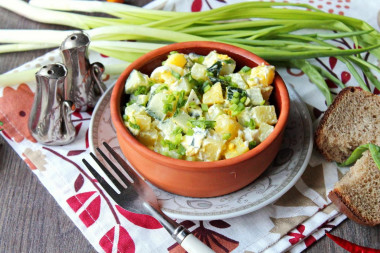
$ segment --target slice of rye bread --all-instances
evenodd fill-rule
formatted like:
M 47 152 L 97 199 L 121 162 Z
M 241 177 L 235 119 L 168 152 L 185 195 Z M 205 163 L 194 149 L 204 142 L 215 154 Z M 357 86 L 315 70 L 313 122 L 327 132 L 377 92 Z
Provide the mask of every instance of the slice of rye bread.
M 360 224 L 371 226 L 374 226 L 380 224 L 380 171 L 374 162 L 369 151 L 365 151 L 360 159 L 351 167 L 349 172 L 343 176 L 341 180 L 337 182 L 333 190 L 329 194 L 328 196 L 331 200 L 338 208 L 340 212 L 344 213 L 347 217 Z
M 372 143 L 380 146 L 380 96 L 368 92 L 355 87 L 347 87 L 340 92 L 323 116 L 315 133 L 315 139 L 316 147 L 326 159 L 330 161 L 343 162 L 350 156 L 354 149 L 363 144 Z

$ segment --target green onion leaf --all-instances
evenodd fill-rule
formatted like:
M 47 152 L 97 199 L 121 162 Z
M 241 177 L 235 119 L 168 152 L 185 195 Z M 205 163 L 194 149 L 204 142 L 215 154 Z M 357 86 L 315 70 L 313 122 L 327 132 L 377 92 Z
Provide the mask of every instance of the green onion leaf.
M 257 145 L 256 141 L 252 141 L 250 142 L 249 143 L 249 148 L 250 150 L 253 149 L 256 145 L 257 147 Z
M 339 166 L 348 166 L 352 164 L 358 160 L 362 155 L 365 151 L 369 150 L 373 159 L 379 170 L 380 170 L 380 147 L 374 144 L 370 144 L 372 143 L 368 144 L 361 145 L 354 150 L 351 154 L 347 160 L 341 163 L 338 163 Z
M 206 120 L 202 119 L 200 120 L 190 120 L 191 126 L 194 127 L 198 127 L 203 129 L 214 128 L 216 123 L 216 121 L 210 120 Z
M 222 139 L 225 140 L 227 140 L 231 138 L 231 134 L 229 133 L 225 133 L 222 135 Z
M 251 69 L 251 68 L 247 66 L 245 66 L 239 71 L 243 73 L 247 73 L 252 70 Z
M 203 104 L 202 102 L 201 107 L 202 111 L 207 112 L 208 110 L 208 105 L 207 104 Z
M 181 77 L 181 75 L 177 72 L 172 70 L 171 73 L 175 78 L 179 80 Z
M 142 94 L 144 95 L 148 93 L 148 88 L 145 86 L 139 86 L 136 91 L 135 90 L 133 94 L 136 96 Z

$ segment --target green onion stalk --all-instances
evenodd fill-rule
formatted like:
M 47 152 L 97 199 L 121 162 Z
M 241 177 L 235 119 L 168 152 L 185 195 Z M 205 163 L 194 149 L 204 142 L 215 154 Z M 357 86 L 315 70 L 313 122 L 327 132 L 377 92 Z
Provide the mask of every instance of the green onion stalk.
M 91 39 L 90 49 L 125 61 L 129 63 L 151 50 L 171 43 L 187 41 L 214 41 L 232 44 L 250 51 L 267 60 L 283 66 L 295 67 L 301 69 L 320 90 L 326 98 L 327 104 L 331 104 L 333 97 L 324 79 L 330 79 L 341 88 L 345 86 L 341 81 L 328 71 L 310 63 L 308 59 L 333 56 L 344 63 L 363 89 L 370 90 L 367 81 L 362 78 L 357 69 L 361 71 L 376 88 L 380 90 L 380 84 L 374 73 L 379 73 L 380 69 L 362 58 L 361 54 L 369 52 L 380 60 L 380 33 L 364 21 L 353 18 L 323 12 L 307 4 L 300 4 L 265 2 L 245 2 L 233 4 L 202 12 L 186 13 L 146 9 L 123 4 L 89 1 L 63 1 L 31 0 L 29 4 L 20 0 L 0 0 L 0 6 L 32 20 L 44 23 L 64 25 L 85 31 Z M 56 47 L 74 30 L 61 31 L 41 30 L 0 30 L 0 53 Z M 330 42 L 332 40 L 341 40 L 349 37 L 354 43 L 356 47 L 343 50 Z M 89 13 L 103 13 L 108 17 L 98 17 L 75 13 L 73 11 Z M 0 85 L 11 76 L 1 75 Z M 314 33 L 306 33 L 304 29 L 319 31 Z M 325 30 L 325 34 L 319 30 Z

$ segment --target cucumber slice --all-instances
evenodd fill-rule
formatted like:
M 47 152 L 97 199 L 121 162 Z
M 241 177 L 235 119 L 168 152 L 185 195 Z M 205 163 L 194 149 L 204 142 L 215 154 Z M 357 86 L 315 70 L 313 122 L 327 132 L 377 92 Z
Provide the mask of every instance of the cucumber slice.
M 265 102 L 261 92 L 261 89 L 257 87 L 253 87 L 246 90 L 247 94 L 251 101 L 252 105 L 261 105 Z
M 191 118 L 188 114 L 182 111 L 180 111 L 177 115 L 173 117 L 173 122 L 177 124 L 180 127 L 186 131 L 188 130 L 189 126 L 188 127 L 187 123 Z
M 166 115 L 164 112 L 164 102 L 167 98 L 167 94 L 165 93 L 156 93 L 158 94 L 154 94 L 149 101 L 147 107 L 147 113 L 152 117 L 160 121 L 164 120 L 164 119 Z
M 193 89 L 192 89 L 190 93 L 187 101 L 184 107 L 186 109 L 188 109 L 190 106 L 190 104 L 200 105 L 201 103 L 198 97 Z

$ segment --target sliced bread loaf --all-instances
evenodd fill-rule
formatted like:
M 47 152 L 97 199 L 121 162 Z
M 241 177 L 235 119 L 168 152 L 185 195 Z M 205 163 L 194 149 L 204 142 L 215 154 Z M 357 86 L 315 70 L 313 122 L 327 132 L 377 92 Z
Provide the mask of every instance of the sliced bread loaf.
M 319 124 L 315 134 L 315 142 L 317 148 L 327 160 L 331 161 L 342 162 L 348 158 L 354 149 L 360 145 L 370 143 L 380 145 L 380 96 L 371 93 L 354 87 L 347 87 L 340 92 L 325 113 Z
M 335 185 L 334 189 L 330 192 L 328 196 L 334 204 L 338 207 L 341 212 L 345 214 L 351 219 L 360 224 L 372 226 L 380 224 L 380 171 L 374 162 L 369 151 L 365 151 L 360 159 L 351 167 L 349 172 L 339 181 Z

